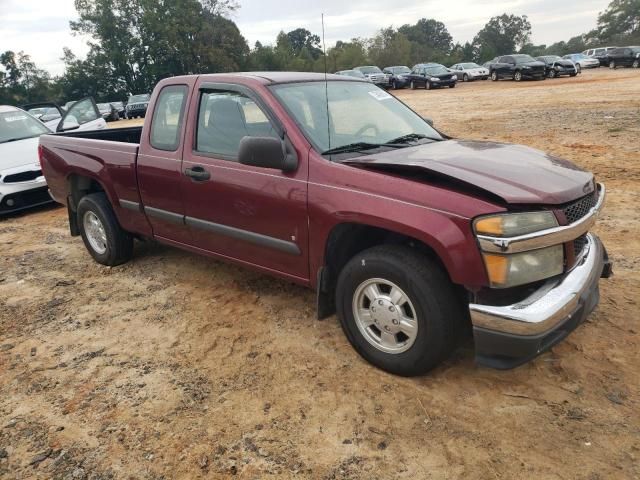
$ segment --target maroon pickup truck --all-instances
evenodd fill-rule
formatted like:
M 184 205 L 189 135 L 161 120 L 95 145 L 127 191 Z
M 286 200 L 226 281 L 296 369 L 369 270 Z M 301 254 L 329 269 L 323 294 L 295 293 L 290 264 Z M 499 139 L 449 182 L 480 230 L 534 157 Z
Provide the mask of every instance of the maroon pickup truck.
M 472 327 L 477 362 L 499 369 L 520 365 L 556 343 L 578 326 L 599 302 L 598 281 L 612 272 L 600 239 L 589 231 L 604 204 L 605 188 L 590 174 L 563 160 L 527 147 L 493 142 L 455 140 L 438 131 L 399 100 L 370 83 L 348 77 L 300 73 L 269 72 L 175 77 L 163 80 L 155 87 L 143 127 L 42 135 L 39 158 L 53 198 L 67 206 L 71 235 L 80 235 L 96 262 L 114 266 L 131 259 L 134 239 L 149 239 L 239 264 L 316 289 L 318 318 L 337 313 L 348 340 L 365 359 L 385 370 L 402 375 L 418 375 L 436 366 L 454 349 L 462 331 Z

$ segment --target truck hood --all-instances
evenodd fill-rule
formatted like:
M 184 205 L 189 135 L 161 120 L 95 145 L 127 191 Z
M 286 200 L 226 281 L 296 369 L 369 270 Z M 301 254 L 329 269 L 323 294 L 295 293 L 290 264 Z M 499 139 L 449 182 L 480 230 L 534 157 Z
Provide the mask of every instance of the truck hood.
M 39 137 L 34 137 L 0 144 L 0 172 L 4 172 L 4 174 L 13 173 L 15 169 L 19 170 L 23 167 L 30 167 L 37 164 L 39 169 L 38 147 Z
M 389 169 L 411 178 L 412 172 L 425 173 L 461 183 L 499 197 L 508 204 L 541 204 L 556 205 L 566 203 L 586 195 L 594 190 L 593 175 L 567 161 L 526 146 L 482 141 L 445 140 L 343 160 L 344 163 L 379 169 Z

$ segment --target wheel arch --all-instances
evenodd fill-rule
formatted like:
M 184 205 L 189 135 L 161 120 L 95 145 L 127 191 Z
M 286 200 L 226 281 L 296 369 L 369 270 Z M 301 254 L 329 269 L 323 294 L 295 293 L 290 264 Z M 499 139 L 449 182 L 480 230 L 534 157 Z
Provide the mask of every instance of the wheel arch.
M 345 222 L 334 225 L 329 232 L 324 243 L 323 261 L 316 274 L 317 310 L 318 318 L 325 318 L 335 312 L 335 290 L 338 277 L 342 269 L 352 257 L 371 247 L 382 245 L 401 245 L 408 246 L 429 258 L 442 268 L 451 281 L 455 283 L 457 267 L 450 257 L 447 247 L 437 238 L 423 231 L 418 231 L 406 226 L 390 227 L 385 219 L 386 224 L 373 221 L 365 223 L 361 222 Z

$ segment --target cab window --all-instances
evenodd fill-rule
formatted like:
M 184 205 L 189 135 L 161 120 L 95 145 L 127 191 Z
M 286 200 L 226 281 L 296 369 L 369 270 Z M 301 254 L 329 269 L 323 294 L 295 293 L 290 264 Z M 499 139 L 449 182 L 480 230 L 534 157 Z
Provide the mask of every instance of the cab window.
M 163 88 L 159 96 L 154 109 L 150 138 L 151 147 L 161 150 L 170 151 L 174 151 L 179 147 L 187 92 L 187 87 L 184 85 L 171 85 Z

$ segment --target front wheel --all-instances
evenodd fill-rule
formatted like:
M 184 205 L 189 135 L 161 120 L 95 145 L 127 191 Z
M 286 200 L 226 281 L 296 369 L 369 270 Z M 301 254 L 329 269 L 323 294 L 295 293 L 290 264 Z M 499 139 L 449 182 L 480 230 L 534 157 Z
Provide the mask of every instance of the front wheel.
M 517 82 L 521 81 L 523 77 L 522 76 L 522 72 L 520 71 L 516 71 L 514 74 L 514 80 Z
M 425 83 L 425 89 L 427 90 L 431 90 L 432 88 L 431 82 L 427 81 Z
M 632 64 L 632 68 L 639 68 L 640 66 L 640 60 L 636 59 Z
M 463 76 L 463 80 L 464 82 L 468 82 L 469 80 L 469 78 L 467 74 L 465 73 Z
M 363 251 L 350 260 L 340 273 L 336 293 L 336 304 L 341 325 L 349 341 L 360 355 L 369 362 L 386 371 L 403 376 L 411 376 L 425 373 L 439 364 L 451 353 L 455 345 L 455 326 L 462 317 L 461 304 L 448 277 L 434 261 L 408 247 L 385 245 Z
M 581 65 L 579 64 L 580 63 L 576 64 L 576 71 L 579 75 L 581 73 L 581 69 L 582 69 Z
M 109 201 L 104 193 L 95 193 L 84 196 L 80 201 L 77 210 L 77 219 L 83 241 L 91 256 L 99 263 L 110 266 L 115 266 L 126 262 L 131 258 L 133 250 L 133 237 L 120 227 Z
M 494 71 L 493 71 L 490 76 L 490 77 L 492 81 L 496 81 L 498 80 L 498 76 L 496 72 Z
M 616 64 L 615 61 L 611 60 L 609 63 L 609 67 L 610 69 L 614 69 L 616 68 Z
M 548 73 L 548 78 L 555 78 L 556 76 L 556 71 L 554 69 L 550 69 L 550 71 Z
M 414 81 L 412 80 L 410 83 L 410 88 L 411 90 L 415 90 L 416 89 L 416 85 Z
M 451 88 L 455 88 L 456 84 L 457 83 L 453 83 L 448 86 Z

